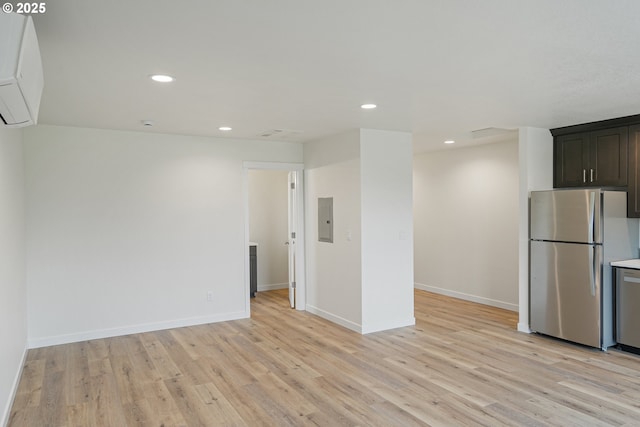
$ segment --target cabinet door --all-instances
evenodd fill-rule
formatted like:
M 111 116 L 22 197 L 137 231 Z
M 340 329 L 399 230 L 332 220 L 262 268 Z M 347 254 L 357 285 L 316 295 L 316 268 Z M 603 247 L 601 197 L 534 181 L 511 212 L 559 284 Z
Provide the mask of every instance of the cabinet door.
M 588 148 L 589 138 L 589 134 L 585 133 L 577 134 L 562 135 L 555 138 L 554 145 L 554 187 L 558 188 L 583 186 L 587 185 L 587 170 L 586 166 L 589 160 L 589 153 Z
M 628 187 L 627 216 L 630 217 L 636 218 L 640 217 L 640 133 L 640 125 L 629 126 L 629 133 L 628 182 Z
M 600 186 L 627 186 L 627 162 L 628 140 L 628 127 L 621 127 L 590 132 L 589 145 L 589 159 L 587 171 L 587 185 Z

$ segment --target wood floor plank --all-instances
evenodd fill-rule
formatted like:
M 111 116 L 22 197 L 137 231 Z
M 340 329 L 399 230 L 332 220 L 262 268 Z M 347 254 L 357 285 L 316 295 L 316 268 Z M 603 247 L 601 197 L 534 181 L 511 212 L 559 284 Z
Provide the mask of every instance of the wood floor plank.
M 67 401 L 67 405 L 79 405 L 88 402 L 90 398 L 90 371 L 87 357 L 81 353 L 77 354 L 69 354 L 67 361 L 67 366 L 65 370 L 65 379 L 66 385 L 65 394 Z
M 320 412 L 326 415 L 331 415 L 330 419 L 336 419 L 340 424 L 353 425 L 375 425 L 377 421 L 371 408 L 385 402 L 384 398 L 375 393 L 371 389 L 365 388 L 354 382 L 346 380 L 338 375 L 332 376 L 323 376 L 311 379 L 304 383 L 306 394 L 310 400 L 320 409 L 308 419 L 318 419 L 317 413 Z
M 517 313 L 416 290 L 415 295 L 416 325 L 362 336 L 314 315 L 289 309 L 286 290 L 259 292 L 251 302 L 252 318 L 29 350 L 9 420 L 9 427 L 56 426 L 282 426 L 608 426 L 638 425 L 640 418 L 640 356 L 613 350 L 604 352 L 541 336 L 516 332 Z
M 205 383 L 207 384 L 196 385 L 195 389 L 204 404 L 210 406 L 215 414 L 216 423 L 227 425 L 241 425 L 245 424 L 240 415 L 220 390 L 216 387 L 214 383 Z
M 384 401 L 376 404 L 371 407 L 375 416 L 375 421 L 367 425 L 384 427 L 391 426 L 403 427 L 406 426 L 441 426 L 446 425 L 438 422 L 437 423 L 427 424 L 423 421 L 415 417 L 399 406 L 387 400 Z
M 123 404 L 128 403 L 130 404 L 140 400 L 144 399 L 144 391 L 143 384 L 139 379 L 138 373 L 133 369 L 133 365 L 128 356 L 115 356 L 110 358 L 114 373 L 114 377 L 116 381 L 119 396 L 120 400 Z
M 40 404 L 45 371 L 46 361 L 45 359 L 27 359 L 23 368 L 21 379 L 15 398 L 15 407 L 38 407 Z
M 97 340 L 93 340 L 87 341 L 87 357 L 90 361 L 97 360 L 101 360 L 109 357 L 109 349 L 104 339 L 99 339 Z
M 497 419 L 501 421 L 498 425 L 511 426 L 544 427 L 548 425 L 543 418 L 534 412 L 527 410 L 523 410 L 518 406 L 506 401 L 504 402 L 495 403 L 484 409 L 489 411 Z
M 215 411 L 202 401 L 195 389 L 195 386 L 182 377 L 177 377 L 165 381 L 166 386 L 169 391 L 181 414 L 189 426 L 200 426 L 215 425 L 216 419 L 216 415 Z
M 110 359 L 106 357 L 102 359 L 88 359 L 89 372 L 90 376 L 112 375 L 113 371 Z
M 149 382 L 144 385 L 145 397 L 157 419 L 156 426 L 186 426 L 187 424 L 174 400 L 162 379 L 154 382 Z
M 66 409 L 67 416 L 67 420 L 66 425 L 70 427 L 79 427 L 86 426 L 90 424 L 89 419 L 89 403 L 88 402 L 72 405 L 68 405 Z
M 157 340 L 155 335 L 151 333 L 152 334 L 142 334 L 141 338 L 154 366 L 162 379 L 170 379 L 182 375 L 179 367 L 175 364 L 170 355 L 160 341 Z
M 622 408 L 617 404 L 594 398 L 587 394 L 563 387 L 560 389 L 547 390 L 546 396 L 550 399 L 561 404 L 563 407 L 572 408 L 586 414 L 595 419 L 603 421 L 609 425 L 630 425 L 637 424 L 638 420 L 633 413 Z
M 113 375 L 107 375 L 91 377 L 91 400 L 89 403 L 89 409 L 88 418 L 90 426 L 101 427 L 120 425 L 127 425 L 125 419 L 124 411 L 117 387 L 116 382 L 115 374 Z
M 239 386 L 247 385 L 258 381 L 251 370 L 237 359 L 233 358 L 233 354 L 228 352 L 216 353 L 212 356 L 199 359 L 198 363 L 206 369 L 209 375 L 213 377 L 215 381 L 228 381 Z
M 67 414 L 64 409 L 66 409 L 65 386 L 65 371 L 55 369 L 51 372 L 47 372 L 48 368 L 57 366 L 57 360 L 56 363 L 47 364 L 39 408 L 39 418 L 44 425 L 53 425 L 57 426 L 66 425 Z

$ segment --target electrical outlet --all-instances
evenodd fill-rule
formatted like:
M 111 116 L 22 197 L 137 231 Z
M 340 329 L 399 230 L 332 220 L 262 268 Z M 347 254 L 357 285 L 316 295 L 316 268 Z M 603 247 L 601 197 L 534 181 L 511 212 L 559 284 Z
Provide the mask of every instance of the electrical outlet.
M 207 293 L 207 301 L 210 302 L 213 300 L 213 292 L 209 291 Z

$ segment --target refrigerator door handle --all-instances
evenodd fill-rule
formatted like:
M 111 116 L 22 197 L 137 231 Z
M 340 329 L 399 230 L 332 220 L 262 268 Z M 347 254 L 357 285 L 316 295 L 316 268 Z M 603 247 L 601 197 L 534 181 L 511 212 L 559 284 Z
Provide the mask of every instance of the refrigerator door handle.
M 595 231 L 595 192 L 590 190 L 589 195 L 589 223 L 588 228 L 589 226 L 588 237 L 588 243 L 595 243 L 594 237 Z
M 589 277 L 590 279 L 591 295 L 595 297 L 599 281 L 598 266 L 599 268 L 599 259 L 596 253 L 598 248 L 595 244 L 589 252 L 589 262 L 591 266 Z

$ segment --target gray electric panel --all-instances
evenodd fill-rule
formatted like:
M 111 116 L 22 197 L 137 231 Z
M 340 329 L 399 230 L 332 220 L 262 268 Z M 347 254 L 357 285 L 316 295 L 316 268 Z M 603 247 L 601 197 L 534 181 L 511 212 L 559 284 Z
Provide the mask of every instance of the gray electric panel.
M 333 243 L 333 197 L 327 198 L 318 198 L 318 240 L 321 242 Z

